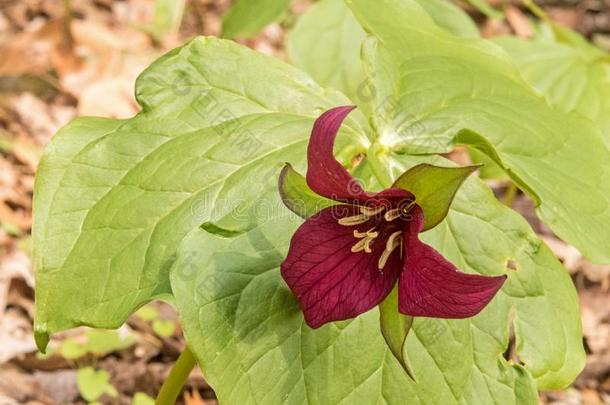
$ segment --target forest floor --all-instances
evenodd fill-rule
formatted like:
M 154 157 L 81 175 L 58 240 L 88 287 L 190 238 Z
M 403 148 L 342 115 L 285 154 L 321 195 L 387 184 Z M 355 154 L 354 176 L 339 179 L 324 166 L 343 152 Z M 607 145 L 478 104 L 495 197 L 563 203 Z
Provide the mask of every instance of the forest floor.
M 51 353 L 45 356 L 37 354 L 32 333 L 34 280 L 31 256 L 32 193 L 37 165 L 43 150 L 57 130 L 76 116 L 89 115 L 123 118 L 133 116 L 139 109 L 134 97 L 134 82 L 138 74 L 157 57 L 195 35 L 220 35 L 222 13 L 229 7 L 229 0 L 187 0 L 180 24 L 168 30 L 155 26 L 154 0 L 81 0 L 73 2 L 72 18 L 66 18 L 65 3 L 59 0 L 0 0 L 0 404 L 85 404 L 95 391 L 106 392 L 99 398 L 102 403 L 149 404 L 184 345 L 176 315 L 170 306 L 160 303 L 149 304 L 132 317 L 119 331 L 97 331 L 81 328 L 60 334 L 51 341 Z M 511 205 L 525 216 L 562 261 L 571 274 L 579 292 L 586 348 L 588 355 L 586 368 L 570 389 L 541 394 L 541 402 L 551 404 L 610 404 L 610 266 L 594 266 L 584 260 L 576 249 L 560 241 L 536 219 L 531 201 L 519 193 Z M 539 1 L 551 16 L 602 44 L 610 43 L 610 1 L 589 1 Z M 241 42 L 259 51 L 284 58 L 283 45 L 285 32 L 299 14 L 306 10 L 308 2 L 303 0 L 294 4 L 290 13 L 282 22 L 269 25 L 257 38 Z M 506 21 L 490 20 L 468 8 L 486 36 L 502 33 L 528 34 L 525 14 L 518 6 L 508 6 Z M 186 393 L 180 401 L 188 405 L 215 404 L 214 394 L 196 369 L 190 376 Z M 507 185 L 497 181 L 492 186 L 501 198 Z

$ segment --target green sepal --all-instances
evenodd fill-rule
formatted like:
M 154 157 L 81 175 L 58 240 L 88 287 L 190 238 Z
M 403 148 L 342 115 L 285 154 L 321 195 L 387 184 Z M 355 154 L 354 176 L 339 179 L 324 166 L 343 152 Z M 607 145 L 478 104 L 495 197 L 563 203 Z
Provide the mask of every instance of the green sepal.
M 476 165 L 460 167 L 444 167 L 427 164 L 419 164 L 406 171 L 394 182 L 393 187 L 402 188 L 414 194 L 417 203 L 423 211 L 424 215 L 424 230 L 428 230 L 439 224 L 446 216 L 450 206 L 457 191 L 466 178 L 482 165 Z
M 301 217 L 306 219 L 325 208 L 337 204 L 337 202 L 318 195 L 310 189 L 304 177 L 296 171 L 293 168 L 289 163 L 286 163 L 279 176 L 278 186 L 281 198 L 286 207 Z
M 380 328 L 387 345 L 394 356 L 398 361 L 404 370 L 411 379 L 415 381 L 415 379 L 406 356 L 405 345 L 407 337 L 413 322 L 413 317 L 402 314 L 398 311 L 398 285 L 395 285 L 393 289 L 387 297 L 379 304 L 380 318 Z

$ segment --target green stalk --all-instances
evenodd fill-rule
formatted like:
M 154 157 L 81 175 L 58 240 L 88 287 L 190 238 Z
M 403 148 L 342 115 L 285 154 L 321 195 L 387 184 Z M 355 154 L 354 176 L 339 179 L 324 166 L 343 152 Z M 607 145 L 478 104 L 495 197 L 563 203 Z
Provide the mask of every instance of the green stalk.
M 504 199 L 504 201 L 503 201 L 506 206 L 511 207 L 516 196 L 518 190 L 517 187 L 514 182 L 511 182 L 509 186 L 507 188 L 505 192 Z
M 196 365 L 196 360 L 188 345 L 181 354 L 172 368 L 168 377 L 164 382 L 155 401 L 155 405 L 174 405 L 186 382 L 190 373 Z

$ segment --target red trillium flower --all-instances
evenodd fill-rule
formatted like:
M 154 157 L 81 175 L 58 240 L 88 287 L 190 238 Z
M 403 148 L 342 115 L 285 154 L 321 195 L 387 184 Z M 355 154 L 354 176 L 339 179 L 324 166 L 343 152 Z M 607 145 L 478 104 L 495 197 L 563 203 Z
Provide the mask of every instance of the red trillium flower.
M 377 193 L 366 192 L 361 186 L 334 157 L 333 148 L 335 137 L 344 119 L 355 107 L 348 106 L 331 109 L 317 119 L 313 128 L 308 148 L 308 168 L 306 179 L 308 187 L 319 195 L 336 201 L 337 205 L 326 208 L 306 220 L 293 236 L 287 257 L 281 266 L 281 274 L 299 302 L 308 325 L 315 329 L 326 323 L 355 317 L 380 304 L 398 282 L 398 310 L 405 315 L 441 318 L 464 318 L 474 316 L 486 306 L 503 284 L 506 276 L 491 277 L 461 273 L 436 250 L 420 241 L 418 237 L 424 226 L 424 213 L 411 192 L 398 188 L 390 188 Z

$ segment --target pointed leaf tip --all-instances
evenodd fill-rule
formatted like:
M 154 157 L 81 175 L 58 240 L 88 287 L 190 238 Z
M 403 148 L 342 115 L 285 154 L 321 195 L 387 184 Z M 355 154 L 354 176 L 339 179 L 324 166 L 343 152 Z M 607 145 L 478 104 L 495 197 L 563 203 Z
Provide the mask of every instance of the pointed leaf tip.
M 415 378 L 408 361 L 405 350 L 406 341 L 413 322 L 413 317 L 406 315 L 400 313 L 398 309 L 398 289 L 396 285 L 392 291 L 379 306 L 380 314 L 380 329 L 388 347 L 403 369 L 410 378 L 415 382 Z
M 286 207 L 302 218 L 306 219 L 325 208 L 337 204 L 334 201 L 318 195 L 308 187 L 305 177 L 300 174 L 287 162 L 279 175 L 278 187 L 281 198 Z
M 476 165 L 457 167 L 448 167 L 436 166 L 424 163 L 413 167 L 405 172 L 394 182 L 393 187 L 401 188 L 411 192 L 415 195 L 417 203 L 422 209 L 424 214 L 424 224 L 423 231 L 430 229 L 437 225 L 444 219 L 448 212 L 450 206 L 457 191 L 467 177 L 482 166 Z
M 36 345 L 38 349 L 41 353 L 45 354 L 50 338 L 47 328 L 46 324 L 40 324 L 36 323 L 34 329 L 34 336 Z

